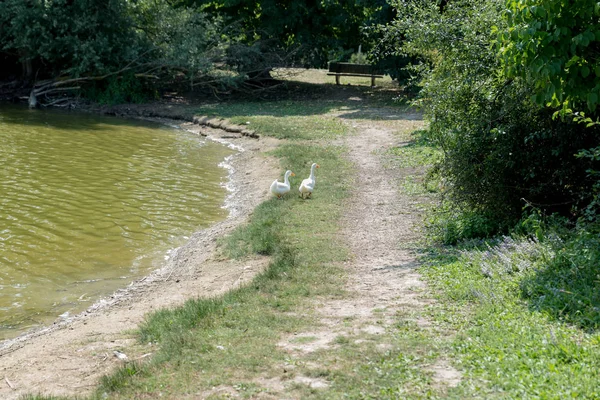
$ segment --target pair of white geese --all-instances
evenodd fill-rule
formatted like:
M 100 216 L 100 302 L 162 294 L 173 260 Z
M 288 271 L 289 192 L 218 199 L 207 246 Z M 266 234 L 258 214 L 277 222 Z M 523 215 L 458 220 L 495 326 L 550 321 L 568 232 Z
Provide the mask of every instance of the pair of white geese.
M 270 190 L 273 194 L 279 198 L 286 194 L 291 190 L 291 186 L 289 180 L 289 176 L 296 176 L 291 170 L 287 170 L 284 176 L 284 182 L 280 182 L 276 180 L 270 185 Z M 320 167 L 315 162 L 311 166 L 311 172 L 309 178 L 303 180 L 299 187 L 299 191 L 302 198 L 306 195 L 307 198 L 310 198 L 315 187 L 316 182 L 315 173 L 315 169 Z

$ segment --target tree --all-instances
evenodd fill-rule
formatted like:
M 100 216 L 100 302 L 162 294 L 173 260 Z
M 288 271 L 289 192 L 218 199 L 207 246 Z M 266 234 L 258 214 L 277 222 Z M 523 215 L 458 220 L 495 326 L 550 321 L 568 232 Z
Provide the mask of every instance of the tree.
M 35 106 L 40 95 L 82 89 L 86 95 L 103 102 L 117 102 L 141 100 L 158 89 L 161 83 L 181 79 L 193 86 L 201 79 L 216 69 L 224 57 L 226 44 L 220 33 L 220 18 L 210 18 L 205 14 L 183 7 L 174 8 L 168 0 L 139 0 L 134 2 L 125 0 L 5 0 L 0 3 L 0 53 L 8 65 L 22 63 L 24 79 L 34 82 L 29 97 L 30 105 Z M 5 78 L 15 73 L 16 68 L 5 68 L 2 72 Z
M 444 156 L 437 169 L 444 179 L 447 197 L 456 208 L 484 218 L 488 223 L 479 225 L 491 230 L 509 226 L 519 220 L 524 204 L 531 204 L 549 213 L 557 212 L 570 217 L 579 217 L 593 199 L 595 180 L 585 172 L 594 166 L 593 157 L 573 157 L 579 150 L 598 146 L 600 137 L 597 128 L 585 130 L 578 123 L 552 119 L 553 110 L 544 108 L 533 102 L 530 95 L 535 86 L 533 81 L 506 74 L 502 56 L 496 51 L 497 32 L 509 29 L 509 23 L 503 16 L 506 9 L 504 0 L 486 0 L 475 2 L 464 0 L 449 0 L 441 12 L 438 1 L 424 0 L 397 0 L 398 18 L 388 26 L 388 34 L 396 36 L 403 52 L 418 57 L 423 62 L 414 68 L 420 75 L 421 90 L 416 103 L 422 106 L 430 123 L 427 138 L 443 150 Z
M 537 104 L 576 110 L 595 112 L 600 99 L 600 3 L 594 0 L 508 0 L 505 15 L 506 27 L 496 28 L 499 34 L 500 50 L 505 71 L 510 77 L 520 77 L 530 82 L 535 90 L 534 100 Z
M 229 23 L 239 24 L 242 42 L 250 46 L 261 41 L 268 42 L 271 49 L 276 49 L 283 53 L 293 53 L 294 57 L 289 60 L 304 66 L 324 67 L 328 61 L 346 59 L 363 43 L 363 49 L 367 50 L 361 29 L 369 24 L 388 22 L 391 15 L 389 5 L 383 0 L 327 0 L 323 1 L 309 0 L 264 0 L 260 1 L 238 0 L 181 0 L 180 4 L 199 7 L 205 12 L 222 14 Z
M 136 46 L 136 36 L 127 12 L 127 2 L 123 0 L 79 0 L 75 1 L 59 0 L 50 1 L 36 0 L 6 0 L 0 3 L 0 50 L 10 55 L 23 64 L 23 76 L 32 79 L 35 71 L 41 72 L 41 77 L 56 76 L 62 74 L 77 76 L 88 73 L 103 73 L 135 56 L 132 52 Z
M 600 147 L 598 147 L 598 105 L 600 101 L 600 2 L 591 0 L 508 0 L 505 18 L 507 25 L 504 29 L 498 29 L 500 48 L 504 69 L 508 76 L 521 78 L 530 83 L 534 89 L 533 99 L 538 105 L 562 109 L 554 115 L 575 115 L 574 121 L 586 123 L 587 130 L 581 132 L 581 136 L 596 135 L 596 140 L 591 140 L 575 152 L 578 158 L 587 160 L 591 165 L 586 171 L 590 180 L 595 181 L 594 186 L 582 194 L 592 199 L 586 208 L 586 219 L 595 220 L 600 210 L 600 173 L 597 166 L 600 161 Z

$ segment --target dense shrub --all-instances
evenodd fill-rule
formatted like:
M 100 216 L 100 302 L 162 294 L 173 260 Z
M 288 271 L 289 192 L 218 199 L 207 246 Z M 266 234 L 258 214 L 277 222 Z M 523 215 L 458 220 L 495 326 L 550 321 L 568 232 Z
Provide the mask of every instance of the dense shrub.
M 553 119 L 554 110 L 541 107 L 532 101 L 533 86 L 525 79 L 506 77 L 495 45 L 496 35 L 491 27 L 504 30 L 507 23 L 502 17 L 505 7 L 504 1 L 490 0 L 475 2 L 460 0 L 449 2 L 443 7 L 424 0 L 398 1 L 399 17 L 388 29 L 396 32 L 405 52 L 425 61 L 416 68 L 421 74 L 421 90 L 417 104 L 421 105 L 430 124 L 429 139 L 443 150 L 444 156 L 438 168 L 445 182 L 446 198 L 452 200 L 458 210 L 466 210 L 470 217 L 456 220 L 472 225 L 469 221 L 479 221 L 473 226 L 486 227 L 480 230 L 489 234 L 515 223 L 521 216 L 523 205 L 532 204 L 549 213 L 558 212 L 573 218 L 579 217 L 594 197 L 594 181 L 586 171 L 596 168 L 593 157 L 574 157 L 580 150 L 595 147 L 600 144 L 598 127 L 586 128 L 581 124 Z
M 122 75 L 116 76 L 112 76 L 104 80 L 93 82 L 89 85 L 85 87 L 82 93 L 84 97 L 100 104 L 106 104 L 111 105 L 127 103 L 141 103 L 156 99 L 158 95 L 155 88 L 144 81 L 136 78 L 133 73 L 129 72 Z
M 34 72 L 42 72 L 40 77 L 64 74 L 78 76 L 88 73 L 102 74 L 119 65 L 126 60 L 135 57 L 137 41 L 132 22 L 127 11 L 127 2 L 123 0 L 106 0 L 102 1 L 84 0 L 73 1 L 59 0 L 50 2 L 38 1 L 7 0 L 0 3 L 0 51 L 12 56 L 12 63 L 23 63 L 26 75 L 30 78 L 35 78 Z

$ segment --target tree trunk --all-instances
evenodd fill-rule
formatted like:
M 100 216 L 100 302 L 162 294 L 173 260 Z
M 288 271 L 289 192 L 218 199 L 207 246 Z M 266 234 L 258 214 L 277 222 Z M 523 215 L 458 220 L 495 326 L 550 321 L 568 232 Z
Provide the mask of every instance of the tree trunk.
M 19 56 L 21 61 L 23 77 L 28 80 L 32 78 L 33 74 L 33 70 L 32 61 L 30 57 L 28 57 L 28 53 L 27 50 L 23 49 L 19 49 Z

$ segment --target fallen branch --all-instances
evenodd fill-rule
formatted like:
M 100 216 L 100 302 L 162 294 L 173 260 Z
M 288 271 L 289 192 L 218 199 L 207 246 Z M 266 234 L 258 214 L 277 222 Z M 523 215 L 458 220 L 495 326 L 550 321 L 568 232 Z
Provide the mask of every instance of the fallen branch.
M 64 91 L 69 90 L 78 90 L 82 87 L 78 86 L 74 86 L 76 87 L 60 88 L 56 88 L 47 90 L 42 92 L 36 93 L 36 97 L 37 96 L 45 95 L 51 93 Z
M 14 390 L 14 386 L 12 384 L 9 380 L 8 377 L 5 376 L 5 381 L 10 388 Z

